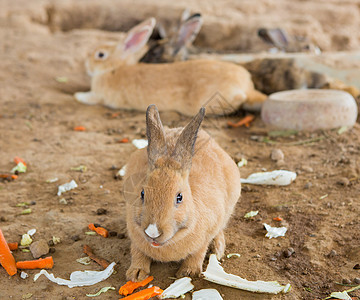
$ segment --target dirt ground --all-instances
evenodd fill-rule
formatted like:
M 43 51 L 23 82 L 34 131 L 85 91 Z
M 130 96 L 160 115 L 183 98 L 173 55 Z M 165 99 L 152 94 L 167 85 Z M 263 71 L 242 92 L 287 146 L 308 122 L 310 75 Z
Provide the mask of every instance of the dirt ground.
M 59 5 L 59 9 L 49 13 L 49 1 L 10 1 L 2 0 L 0 16 L 0 104 L 0 170 L 9 172 L 14 166 L 13 158 L 20 155 L 28 164 L 28 171 L 13 182 L 0 182 L 0 227 L 9 242 L 20 241 L 21 235 L 33 228 L 38 229 L 33 240 L 61 238 L 61 243 L 53 246 L 55 266 L 51 271 L 56 277 L 67 278 L 75 270 L 102 270 L 94 261 L 86 267 L 75 260 L 83 256 L 82 245 L 89 244 L 95 253 L 111 262 L 116 262 L 116 273 L 104 282 L 89 287 L 71 288 L 56 285 L 41 276 L 35 283 L 32 278 L 38 271 L 28 270 L 29 278 L 24 280 L 18 275 L 11 277 L 0 267 L 0 299 L 25 299 L 32 294 L 31 299 L 85 299 L 87 293 L 93 293 L 105 286 L 114 286 L 117 290 L 102 295 L 100 299 L 118 299 L 117 289 L 125 283 L 125 273 L 130 264 L 130 241 L 126 234 L 125 213 L 125 201 L 122 194 L 122 180 L 113 178 L 117 171 L 124 165 L 135 148 L 131 143 L 118 143 L 123 139 L 145 138 L 145 117 L 143 113 L 111 110 L 100 106 L 87 106 L 74 101 L 73 92 L 89 90 L 90 84 L 83 64 L 88 51 L 101 41 L 117 38 L 118 33 L 102 30 L 105 18 L 92 22 L 79 20 L 60 11 L 71 11 L 72 1 L 54 2 L 51 7 Z M 236 121 L 244 114 L 240 112 L 232 117 L 206 118 L 203 126 L 237 162 L 244 156 L 249 164 L 241 169 L 242 177 L 261 170 L 273 170 L 281 168 L 297 172 L 298 178 L 288 187 L 270 187 L 243 185 L 242 194 L 226 232 L 227 246 L 226 253 L 240 253 L 241 258 L 225 258 L 222 265 L 227 272 L 239 275 L 249 280 L 276 280 L 283 284 L 291 283 L 292 288 L 289 294 L 275 296 L 251 293 L 217 285 L 198 278 L 193 279 L 196 290 L 209 287 L 217 289 L 225 299 L 321 299 L 336 291 L 349 289 L 337 283 L 355 284 L 354 279 L 360 277 L 360 271 L 352 268 L 360 262 L 360 158 L 360 124 L 340 135 L 336 130 L 294 134 L 284 137 L 272 137 L 258 115 L 250 128 L 227 128 L 227 120 Z M 360 1 L 263 1 L 227 2 L 220 11 L 221 4 L 211 0 L 206 7 L 203 2 L 191 5 L 193 9 L 207 11 L 209 23 L 227 35 L 226 22 L 236 28 L 247 22 L 243 19 L 237 21 L 238 15 L 259 21 L 262 14 L 266 14 L 266 25 L 270 22 L 269 14 L 287 16 L 289 28 L 294 28 L 300 14 L 307 10 L 306 24 L 315 24 L 318 31 L 304 26 L 302 30 L 320 33 L 323 48 L 330 50 L 352 50 L 360 48 L 358 25 L 360 10 Z M 126 15 L 131 23 L 148 14 L 153 8 L 153 15 L 164 15 L 167 10 L 176 15 L 185 7 L 189 6 L 190 1 L 159 1 L 158 6 L 164 5 L 165 9 L 154 10 L 155 5 L 144 0 L 144 10 L 138 15 Z M 153 263 L 151 271 L 156 285 L 166 289 L 180 264 Z M 119 235 L 108 238 L 84 235 L 90 222 L 100 224 Z M 274 226 L 285 225 L 289 229 L 285 237 L 270 240 L 265 237 L 264 222 Z M 189 119 L 174 112 L 161 113 L 164 124 L 170 127 L 185 125 Z M 75 179 L 79 187 L 58 198 L 57 186 Z M 211 27 L 204 24 L 204 32 L 199 41 L 206 47 L 213 47 Z M 278 147 L 285 153 L 285 163 L 280 165 L 270 159 L 270 152 Z M 260 44 L 255 37 L 249 34 L 245 38 L 248 42 L 243 51 L 268 47 Z M 19 215 L 24 208 L 15 206 L 22 202 L 33 202 L 31 215 Z M 14 252 L 15 260 L 31 260 L 32 255 L 18 250 Z M 134 13 L 141 2 L 136 0 L 135 8 L 123 0 L 119 5 Z M 251 220 L 243 219 L 244 214 L 252 210 L 259 210 L 259 214 Z M 241 49 L 230 42 L 237 40 L 232 36 L 225 50 Z M 78 172 L 70 169 L 81 165 L 87 165 L 87 172 Z M 87 131 L 79 132 L 72 130 L 76 126 L 85 126 Z M 97 215 L 98 208 L 107 209 L 107 214 Z M 86 6 L 85 1 L 79 1 L 77 6 L 79 10 Z M 54 176 L 60 179 L 55 183 L 45 183 Z M 122 28 L 120 21 L 108 29 Z M 285 255 L 289 247 L 295 251 L 291 256 Z M 99 1 L 89 1 L 92 10 Z M 311 10 L 312 4 L 315 9 L 325 14 L 316 14 Z M 274 216 L 283 218 L 282 222 L 273 221 Z M 351 294 L 357 300 L 360 296 L 358 291 Z M 331 16 L 335 16 L 338 25 L 333 24 Z M 299 9 L 296 14 L 291 8 L 297 5 Z M 70 28 L 64 29 L 61 24 L 71 24 Z M 96 13 L 89 8 L 89 15 Z M 67 204 L 60 201 L 64 197 Z

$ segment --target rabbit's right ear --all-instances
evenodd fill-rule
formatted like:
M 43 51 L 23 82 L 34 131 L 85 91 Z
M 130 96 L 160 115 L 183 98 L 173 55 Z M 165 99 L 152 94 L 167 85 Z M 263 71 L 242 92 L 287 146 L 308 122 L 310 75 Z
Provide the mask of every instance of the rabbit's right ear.
M 258 35 L 266 42 L 270 43 L 276 47 L 282 49 L 286 48 L 287 47 L 289 43 L 289 39 L 287 34 L 286 31 L 280 28 L 276 28 L 270 29 L 262 28 L 258 30 Z
M 170 157 L 174 158 L 178 162 L 179 162 L 184 170 L 188 170 L 191 168 L 192 158 L 194 154 L 195 143 L 197 138 L 197 134 L 205 115 L 205 109 L 206 108 L 202 107 L 199 112 L 182 131 L 175 146 L 174 150 Z
M 123 52 L 123 58 L 131 54 L 138 52 L 142 48 L 143 48 L 148 41 L 153 31 L 156 22 L 154 18 L 150 18 L 132 28 L 127 34 L 125 41 L 120 43 L 118 46 Z
M 182 23 L 177 34 L 174 46 L 174 51 L 173 55 L 175 55 L 179 52 L 182 47 L 190 45 L 195 39 L 201 28 L 203 21 L 202 22 L 202 17 L 200 13 L 196 13 L 189 17 L 183 22 Z
M 146 117 L 146 132 L 148 140 L 148 145 L 147 149 L 148 155 L 148 160 L 150 168 L 153 168 L 157 159 L 166 154 L 167 152 L 166 144 L 165 135 L 164 129 L 161 121 L 157 107 L 153 104 L 147 108 Z

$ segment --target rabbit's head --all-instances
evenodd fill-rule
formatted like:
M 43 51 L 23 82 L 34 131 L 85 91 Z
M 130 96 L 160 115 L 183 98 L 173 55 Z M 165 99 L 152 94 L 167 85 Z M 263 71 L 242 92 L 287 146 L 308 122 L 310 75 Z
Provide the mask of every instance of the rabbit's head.
M 86 68 L 90 76 L 99 73 L 113 69 L 125 64 L 133 64 L 137 63 L 147 50 L 146 44 L 152 33 L 156 22 L 154 18 L 149 18 L 128 31 L 126 35 L 117 42 L 109 42 L 96 48 L 95 50 L 90 53 L 86 61 Z
M 133 205 L 132 214 L 131 216 L 138 227 L 139 232 L 152 246 L 157 247 L 167 244 L 174 243 L 188 233 L 195 225 L 196 219 L 193 198 L 197 196 L 192 194 L 189 182 L 189 177 L 197 134 L 205 113 L 204 107 L 200 111 L 194 118 L 182 131 L 177 140 L 173 143 L 168 143 L 163 126 L 160 119 L 158 111 L 155 105 L 150 105 L 147 110 L 146 118 L 148 145 L 148 170 L 146 176 L 131 189 L 136 193 L 137 205 Z

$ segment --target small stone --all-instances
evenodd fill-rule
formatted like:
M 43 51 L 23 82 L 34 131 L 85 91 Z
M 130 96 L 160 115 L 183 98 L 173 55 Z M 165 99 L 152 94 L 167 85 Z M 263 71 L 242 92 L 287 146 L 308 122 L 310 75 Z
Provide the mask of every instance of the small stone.
M 360 284 L 360 278 L 354 278 L 354 283 L 356 284 Z
M 118 233 L 117 237 L 120 239 L 124 239 L 126 237 L 124 233 Z
M 80 240 L 80 236 L 78 235 L 74 235 L 70 238 L 75 242 Z
M 107 210 L 103 208 L 99 208 L 98 210 L 97 208 L 96 214 L 99 215 L 106 215 L 108 211 Z
M 343 284 L 348 284 L 346 285 L 351 284 L 351 281 L 348 279 L 344 278 L 342 281 Z
M 306 172 L 311 173 L 313 172 L 313 168 L 309 166 L 305 165 L 301 167 L 302 171 Z
M 261 258 L 261 256 L 262 255 L 258 254 L 252 257 L 256 258 Z
M 51 254 L 56 252 L 56 249 L 54 247 L 50 247 L 52 248 L 49 248 L 49 253 Z
M 32 201 L 31 200 L 30 205 L 36 205 L 36 201 Z
M 304 187 L 305 189 L 309 189 L 314 185 L 310 182 L 307 182 Z
M 119 168 L 115 165 L 112 165 L 110 168 L 110 170 L 116 170 Z
M 344 186 L 348 186 L 350 183 L 349 179 L 345 178 L 347 177 L 344 177 L 340 178 L 337 182 L 338 184 Z
M 41 256 L 49 253 L 49 247 L 46 241 L 46 240 L 43 239 L 32 243 L 30 246 L 30 250 L 34 258 L 38 258 Z
M 66 199 L 65 198 L 61 198 L 59 201 L 59 203 L 63 205 L 67 205 L 68 203 Z
M 0 218 L 0 222 L 6 222 L 7 220 L 8 219 L 4 216 L 1 216 Z
M 110 231 L 109 234 L 110 237 L 114 237 L 118 235 L 119 234 L 115 231 Z
M 360 269 L 360 264 L 356 264 L 356 265 L 352 268 L 356 270 Z
M 292 248 L 289 248 L 283 252 L 284 256 L 287 258 L 288 258 L 294 254 L 295 252 L 296 251 Z
M 337 253 L 333 248 L 333 251 L 332 249 L 328 255 L 329 258 L 335 257 L 337 254 Z
M 278 259 L 276 257 L 272 257 L 271 256 L 270 261 L 276 261 Z
M 48 244 L 49 247 L 51 247 L 55 245 L 53 241 L 54 240 L 49 240 L 47 244 Z
M 271 153 L 271 156 L 270 156 L 273 161 L 283 161 L 284 159 L 284 154 L 282 150 L 280 149 L 273 149 Z

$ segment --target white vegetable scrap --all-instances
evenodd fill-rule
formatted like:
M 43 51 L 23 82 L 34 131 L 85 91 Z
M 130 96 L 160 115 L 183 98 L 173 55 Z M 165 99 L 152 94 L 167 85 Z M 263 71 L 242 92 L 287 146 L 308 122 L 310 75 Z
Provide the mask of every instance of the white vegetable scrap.
M 26 234 L 22 235 L 21 243 L 20 241 L 21 246 L 29 246 L 32 242 L 32 240 L 29 234 Z
M 343 291 L 345 292 L 335 292 L 331 293 L 330 298 L 333 298 L 347 300 L 352 300 L 352 298 L 348 295 L 347 291 Z
M 63 184 L 58 187 L 58 191 L 57 195 L 60 196 L 61 196 L 61 194 L 65 192 L 73 189 L 79 186 L 77 184 L 73 179 L 71 182 Z
M 125 176 L 126 170 L 126 165 L 125 165 L 118 171 L 117 175 L 122 177 Z
M 91 297 L 96 297 L 100 295 L 101 293 L 105 293 L 109 290 L 115 290 L 115 287 L 104 287 L 100 289 L 97 293 L 93 294 L 86 294 L 86 296 Z
M 87 256 L 85 257 L 81 257 L 83 258 L 76 259 L 77 262 L 84 265 L 89 265 L 91 261 L 91 259 Z
M 286 294 L 290 288 L 290 284 L 283 286 L 275 281 L 268 282 L 262 281 L 249 281 L 238 276 L 231 274 L 226 273 L 222 267 L 217 259 L 215 254 L 211 254 L 208 266 L 205 272 L 202 273 L 206 280 L 219 284 L 253 292 L 262 293 L 277 294 L 281 292 Z
M 26 165 L 24 163 L 20 162 L 10 171 L 13 173 L 17 172 L 16 171 L 20 173 L 25 173 L 27 169 Z
M 265 223 L 263 224 L 267 232 L 265 236 L 270 238 L 268 239 L 280 237 L 282 236 L 285 236 L 287 229 L 286 227 L 272 227 L 269 225 Z
M 134 139 L 132 142 L 132 143 L 136 148 L 140 149 L 144 148 L 148 146 L 148 141 L 144 139 Z
M 284 170 L 274 170 L 276 171 L 268 172 L 260 172 L 251 174 L 247 179 L 241 179 L 241 183 L 245 183 L 259 185 L 274 185 L 285 186 L 290 184 L 295 180 L 297 176 L 295 172 L 288 171 Z
M 25 272 L 23 270 L 20 274 L 20 277 L 23 279 L 25 279 L 30 276 Z
M 240 257 L 242 256 L 238 253 L 231 253 L 227 255 L 227 258 L 230 258 L 234 256 L 239 258 Z
M 30 236 L 32 236 L 36 233 L 36 229 L 31 229 L 26 233 Z
M 257 215 L 259 211 L 251 211 L 247 213 L 244 215 L 244 218 L 249 218 L 253 217 Z
M 58 181 L 58 179 L 56 176 L 55 178 L 51 178 L 47 180 L 46 179 L 46 183 L 53 183 Z
M 192 300 L 223 300 L 223 299 L 218 291 L 214 289 L 203 289 L 193 293 L 192 298 Z
M 171 298 L 177 298 L 193 289 L 195 287 L 194 286 L 191 282 L 191 278 L 187 277 L 184 277 L 177 280 L 173 283 L 166 289 L 164 291 L 161 296 L 162 299 Z
M 248 161 L 244 158 L 242 158 L 237 164 L 239 168 L 240 168 L 247 165 Z
M 42 275 L 46 276 L 49 280 L 60 285 L 67 285 L 69 288 L 81 286 L 89 286 L 105 280 L 110 277 L 114 270 L 115 262 L 112 262 L 105 270 L 101 271 L 78 271 L 72 272 L 70 276 L 70 280 L 66 280 L 61 278 L 56 278 L 53 274 L 49 274 L 46 270 L 42 269 L 39 273 L 34 276 L 34 282 Z

